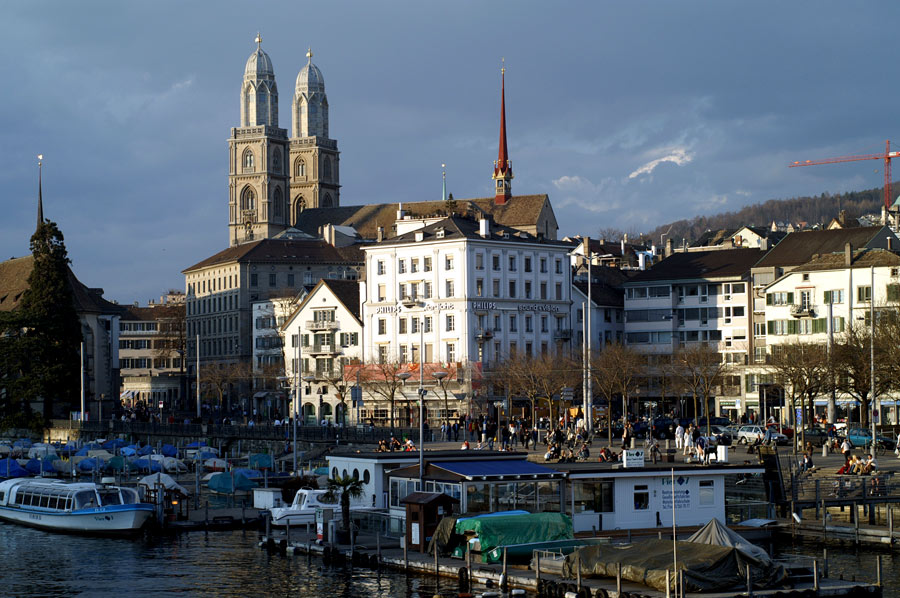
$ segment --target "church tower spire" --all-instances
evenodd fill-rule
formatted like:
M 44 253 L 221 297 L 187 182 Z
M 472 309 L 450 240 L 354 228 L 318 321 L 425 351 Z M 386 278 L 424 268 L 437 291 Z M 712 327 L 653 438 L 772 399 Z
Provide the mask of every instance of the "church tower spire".
M 255 39 L 256 47 L 246 62 L 241 91 L 240 127 L 232 128 L 229 143 L 229 244 L 233 245 L 273 237 L 289 227 L 288 177 L 287 171 L 288 149 L 288 132 L 278 127 L 278 93 L 271 59 L 261 48 L 261 37 L 258 33 Z
M 505 103 L 505 60 L 504 65 L 501 69 L 501 100 L 500 133 L 499 140 L 498 157 L 494 164 L 494 170 L 492 178 L 495 182 L 495 204 L 500 205 L 506 204 L 511 197 L 511 181 L 514 177 L 511 164 L 508 153 L 506 130 Z
M 37 211 L 37 227 L 39 228 L 44 221 L 42 201 L 42 166 L 43 154 L 38 154 L 39 176 L 38 204 Z
M 339 178 L 339 154 L 337 142 L 329 137 L 329 106 L 322 72 L 312 61 L 313 53 L 310 47 L 306 53 L 307 62 L 298 73 L 292 104 L 292 135 L 290 141 L 290 181 L 291 223 L 295 224 L 304 209 L 321 207 L 330 208 L 339 206 L 340 183 Z

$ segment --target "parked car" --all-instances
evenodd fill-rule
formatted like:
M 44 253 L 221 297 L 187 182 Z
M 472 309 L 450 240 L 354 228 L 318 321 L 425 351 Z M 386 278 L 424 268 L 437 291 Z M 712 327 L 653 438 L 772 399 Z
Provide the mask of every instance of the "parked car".
M 803 430 L 803 436 L 806 442 L 810 442 L 814 446 L 821 446 L 825 444 L 829 441 L 827 430 L 817 426 L 818 427 L 807 428 Z
M 766 435 L 766 430 L 760 425 L 745 425 L 740 427 L 737 439 L 740 444 L 756 443 L 757 438 L 764 440 Z M 784 445 L 789 443 L 788 437 L 771 429 L 770 436 L 776 444 Z
M 870 429 L 866 428 L 861 428 L 855 427 L 848 430 L 846 436 L 850 443 L 854 447 L 865 447 L 870 445 L 872 441 L 872 433 Z M 876 436 L 879 448 L 894 450 L 896 447 L 896 440 L 880 435 Z
M 731 420 L 725 417 L 711 417 L 710 420 L 710 424 L 715 426 L 719 426 L 726 427 L 733 424 Z M 706 428 L 707 418 L 705 417 L 701 417 L 698 422 L 698 426 L 701 428 Z

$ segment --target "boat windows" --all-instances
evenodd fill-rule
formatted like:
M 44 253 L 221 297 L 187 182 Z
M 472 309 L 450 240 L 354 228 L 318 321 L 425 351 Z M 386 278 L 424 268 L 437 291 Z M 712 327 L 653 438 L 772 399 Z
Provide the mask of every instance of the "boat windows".
M 586 511 L 591 511 L 597 513 L 609 513 L 614 512 L 614 480 L 603 480 L 601 481 L 573 481 L 573 490 L 574 496 L 573 501 L 575 513 Z
M 96 494 L 92 491 L 81 491 L 76 493 L 75 498 L 75 509 L 92 508 L 97 508 Z
M 140 502 L 138 494 L 136 490 L 128 488 L 120 488 L 119 490 L 121 494 L 122 504 L 137 504 Z
M 712 480 L 699 480 L 699 506 L 711 506 L 715 504 L 714 481 Z
M 634 485 L 634 510 L 649 510 L 649 496 L 648 485 Z
M 99 490 L 98 493 L 102 506 L 117 505 L 123 504 L 117 488 L 114 489 L 109 489 Z

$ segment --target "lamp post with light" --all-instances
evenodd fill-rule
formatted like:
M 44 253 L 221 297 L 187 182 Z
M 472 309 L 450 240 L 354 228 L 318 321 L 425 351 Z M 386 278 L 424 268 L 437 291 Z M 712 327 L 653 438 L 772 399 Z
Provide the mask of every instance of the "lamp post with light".
M 450 423 L 449 422 L 449 411 L 446 386 L 445 387 L 444 381 L 447 377 L 448 373 L 444 371 L 433 372 L 432 376 L 437 379 L 440 386 L 443 392 L 444 398 L 444 423 L 447 436 L 449 440 Z

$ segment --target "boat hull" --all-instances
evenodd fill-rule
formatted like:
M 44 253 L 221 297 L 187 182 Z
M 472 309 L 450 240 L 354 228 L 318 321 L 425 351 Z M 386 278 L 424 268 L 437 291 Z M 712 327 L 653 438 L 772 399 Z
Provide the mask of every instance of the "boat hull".
M 130 534 L 139 532 L 141 529 L 154 514 L 153 506 L 148 504 L 135 504 L 131 505 L 116 505 L 68 512 L 10 507 L 0 507 L 0 519 L 10 522 L 46 530 L 71 533 L 98 534 Z

